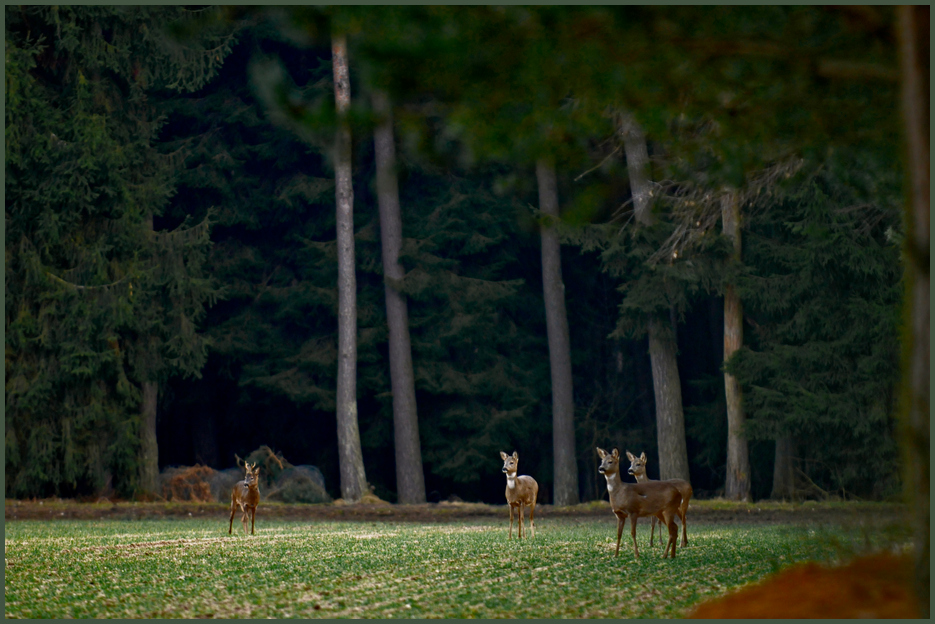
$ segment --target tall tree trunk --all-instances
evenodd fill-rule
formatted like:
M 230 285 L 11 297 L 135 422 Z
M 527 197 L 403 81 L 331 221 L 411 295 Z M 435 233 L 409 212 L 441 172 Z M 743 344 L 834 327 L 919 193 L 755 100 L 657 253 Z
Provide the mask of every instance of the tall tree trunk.
M 140 433 L 141 445 L 139 458 L 140 464 L 140 489 L 145 492 L 155 493 L 157 489 L 159 469 L 158 462 L 158 448 L 156 423 L 157 419 L 158 395 L 158 381 L 143 381 L 141 387 L 142 392 L 141 415 L 141 429 Z M 151 212 L 146 214 L 143 224 L 148 236 L 152 236 L 154 228 L 154 217 Z M 151 371 L 142 373 L 146 376 L 150 376 Z
M 738 380 L 732 375 L 724 372 L 728 428 L 725 497 L 731 500 L 750 500 L 750 470 L 748 444 L 743 431 L 745 420 L 742 393 Z M 743 345 L 742 304 L 733 284 L 728 284 L 724 298 L 724 361 L 728 362 L 734 352 Z M 724 234 L 733 241 L 734 248 L 733 257 L 737 262 L 741 258 L 740 206 L 736 193 L 728 192 L 722 200 L 722 221 Z
M 541 232 L 541 245 L 543 284 L 552 385 L 553 413 L 554 492 L 553 504 L 558 505 L 571 505 L 579 502 L 575 439 L 574 408 L 569 332 L 565 304 L 561 267 L 560 243 L 554 225 L 559 220 L 559 208 L 554 164 L 540 158 L 536 166 L 540 209 L 550 222 L 542 225 Z
M 649 347 L 655 399 L 660 480 L 680 478 L 689 481 L 689 473 L 683 409 L 676 352 L 677 348 L 670 329 L 665 326 L 669 324 L 668 319 L 658 318 L 649 318 L 648 323 Z
M 153 493 L 157 491 L 159 469 L 158 464 L 158 448 L 156 432 L 156 428 L 158 397 L 158 383 L 154 381 L 143 381 L 142 387 L 140 472 L 140 487 L 144 492 Z
M 389 339 L 390 374 L 393 402 L 396 473 L 398 502 L 404 504 L 426 503 L 426 498 L 419 432 L 406 296 L 397 290 L 397 284 L 406 276 L 398 257 L 402 241 L 402 225 L 397 182 L 391 106 L 385 92 L 375 92 L 372 96 L 374 110 L 381 120 L 374 131 L 378 199 L 385 284 L 385 294 Z
M 664 326 L 665 321 L 660 318 L 649 318 L 647 322 L 649 348 L 655 397 L 660 479 L 676 478 L 690 480 L 685 435 L 684 417 L 677 360 L 677 348 L 674 327 L 670 330 Z M 636 121 L 628 113 L 621 113 L 618 124 L 619 134 L 623 138 L 636 222 L 642 226 L 651 225 L 653 220 L 651 212 L 652 198 L 649 174 L 649 159 L 645 136 Z
M 338 356 L 336 411 L 341 493 L 347 502 L 358 502 L 366 491 L 366 477 L 363 463 L 358 423 L 356 392 L 357 323 L 352 180 L 351 169 L 351 134 L 346 119 L 342 120 L 337 132 L 334 163 L 336 180 L 336 218 L 338 274 Z M 332 50 L 336 106 L 339 117 L 344 118 L 350 106 L 350 88 L 346 44 L 344 35 L 332 37 Z
M 795 496 L 793 459 L 794 455 L 794 439 L 790 436 L 782 436 L 776 440 L 772 490 L 770 498 L 774 500 L 793 500 Z
M 907 234 L 904 245 L 907 290 L 904 302 L 904 316 L 906 329 L 903 333 L 902 393 L 900 410 L 903 429 L 904 467 L 904 483 L 912 511 L 915 542 L 915 590 L 918 597 L 921 617 L 930 618 L 930 343 L 930 176 L 930 88 L 929 84 L 930 32 L 930 6 L 902 6 L 896 9 L 896 21 L 901 79 L 901 103 L 904 127 L 909 194 L 904 213 Z

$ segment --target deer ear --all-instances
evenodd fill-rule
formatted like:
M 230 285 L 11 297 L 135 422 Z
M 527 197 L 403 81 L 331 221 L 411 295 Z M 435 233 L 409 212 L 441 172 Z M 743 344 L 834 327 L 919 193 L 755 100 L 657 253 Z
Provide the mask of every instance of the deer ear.
M 505 461 L 509 456 L 504 452 L 501 451 L 500 454 L 501 458 Z
M 518 454 L 515 450 L 512 456 L 514 460 L 518 460 Z
M 613 458 L 618 459 L 619 457 L 619 452 L 617 448 L 614 448 L 612 452 L 612 456 Z
M 626 454 L 628 458 L 631 462 L 635 460 L 636 458 L 634 455 L 627 450 L 626 453 Z
M 605 451 L 599 447 L 596 447 L 596 450 L 600 458 L 602 459 L 607 455 L 606 451 Z
M 645 463 L 647 460 L 645 453 L 646 452 L 642 452 L 640 457 L 641 461 Z

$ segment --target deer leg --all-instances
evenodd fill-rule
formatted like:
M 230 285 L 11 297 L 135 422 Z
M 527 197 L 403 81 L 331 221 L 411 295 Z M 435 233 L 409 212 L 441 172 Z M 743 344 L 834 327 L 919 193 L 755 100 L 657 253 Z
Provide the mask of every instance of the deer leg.
M 250 510 L 251 516 L 251 535 L 255 535 L 255 519 L 256 507 L 252 507 Z
M 654 531 L 656 524 L 657 520 L 655 516 L 654 515 L 651 519 L 651 537 L 650 544 L 651 548 L 653 547 L 654 543 Z
M 235 505 L 232 499 L 231 506 L 230 514 L 229 531 L 229 535 L 232 534 L 232 524 L 235 513 Z
M 519 530 L 518 533 L 519 539 L 523 539 L 525 535 L 524 528 L 524 511 L 525 513 L 524 505 L 522 501 L 520 501 L 518 509 L 519 521 L 518 526 Z
M 683 548 L 688 545 L 687 535 L 686 514 L 686 510 L 681 508 L 680 513 L 680 518 L 682 526 L 682 542 L 681 544 Z
M 675 523 L 674 516 L 671 512 L 664 512 L 664 517 L 669 533 L 669 539 L 664 554 L 663 558 L 667 558 L 671 548 L 671 555 L 674 559 L 676 555 L 676 545 L 678 538 L 678 530 Z
M 638 516 L 635 514 L 633 519 L 631 521 L 631 535 L 634 548 L 635 555 L 638 560 L 639 558 L 638 549 L 636 535 Z
M 615 554 L 615 557 L 619 556 L 619 550 L 621 539 L 622 534 L 624 527 L 626 519 L 626 515 L 618 515 L 617 538 Z
M 532 528 L 532 537 L 534 538 L 535 534 L 534 515 L 535 504 L 536 504 L 534 499 L 531 504 L 530 511 L 530 524 Z
M 513 506 L 509 504 L 510 516 L 510 528 L 509 535 L 508 539 L 512 539 L 513 517 Z

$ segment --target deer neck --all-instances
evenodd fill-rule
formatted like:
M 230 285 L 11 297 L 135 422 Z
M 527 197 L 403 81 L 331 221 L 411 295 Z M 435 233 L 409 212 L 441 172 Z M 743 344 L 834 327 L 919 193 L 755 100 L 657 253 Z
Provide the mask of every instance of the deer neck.
M 634 475 L 635 479 L 638 483 L 642 483 L 650 481 L 649 480 L 648 475 L 644 472 L 638 475 Z
M 620 477 L 619 470 L 610 474 L 604 473 L 607 484 L 607 490 L 612 495 L 616 492 L 618 492 L 623 489 L 624 484 Z
M 517 472 L 506 472 L 507 483 L 507 487 L 511 490 L 515 490 L 516 486 L 516 482 Z

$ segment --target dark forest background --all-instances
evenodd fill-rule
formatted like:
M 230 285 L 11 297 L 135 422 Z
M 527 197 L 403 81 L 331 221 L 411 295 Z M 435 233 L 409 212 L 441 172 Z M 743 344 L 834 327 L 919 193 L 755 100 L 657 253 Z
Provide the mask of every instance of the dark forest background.
M 904 158 L 892 9 L 885 7 L 342 8 L 271 10 L 176 7 L 6 6 L 6 497 L 142 495 L 148 454 L 158 447 L 158 468 L 199 463 L 221 470 L 265 443 L 293 463 L 317 465 L 333 498 L 341 495 L 336 425 L 337 277 L 333 137 L 339 122 L 333 95 L 331 35 L 346 33 L 350 66 L 352 147 L 357 294 L 357 405 L 363 463 L 376 496 L 397 501 L 392 400 L 374 144 L 373 92 L 389 92 L 393 107 L 405 277 L 397 286 L 407 301 L 423 469 L 427 496 L 503 503 L 500 451 L 519 451 L 522 473 L 537 477 L 542 503 L 553 498 L 552 388 L 543 288 L 537 160 L 547 154 L 557 174 L 562 275 L 570 339 L 578 499 L 605 497 L 594 446 L 647 453 L 649 477 L 659 477 L 657 418 L 646 318 L 659 318 L 675 344 L 690 478 L 698 498 L 724 494 L 728 438 L 724 380 L 724 296 L 729 285 L 743 301 L 743 346 L 726 366 L 743 388 L 751 497 L 772 497 L 776 461 L 788 459 L 799 496 L 888 499 L 901 493 L 897 421 L 900 322 L 904 289 Z M 654 194 L 652 226 L 637 224 L 629 164 L 617 122 L 621 110 L 637 119 L 644 133 Z M 719 215 L 726 188 L 741 202 L 742 254 L 734 258 Z M 155 402 L 155 442 L 146 438 L 146 397 Z

